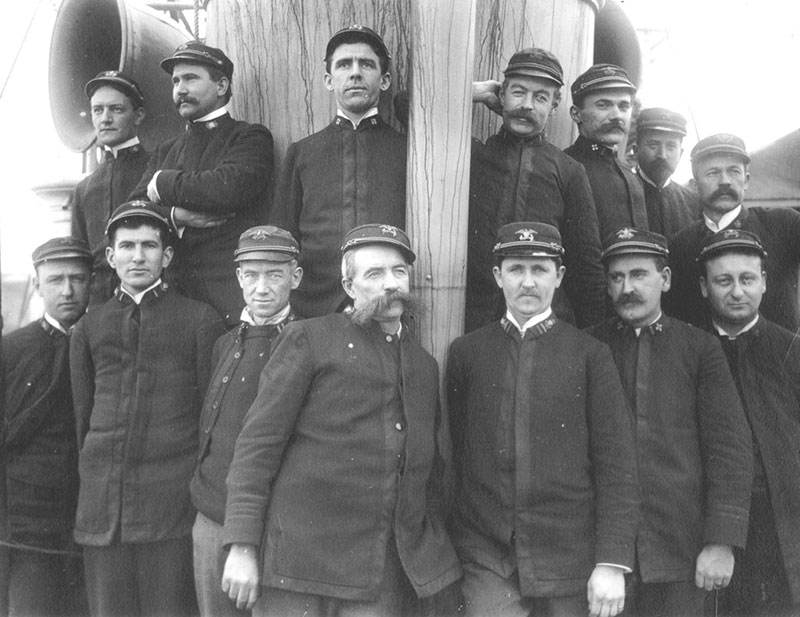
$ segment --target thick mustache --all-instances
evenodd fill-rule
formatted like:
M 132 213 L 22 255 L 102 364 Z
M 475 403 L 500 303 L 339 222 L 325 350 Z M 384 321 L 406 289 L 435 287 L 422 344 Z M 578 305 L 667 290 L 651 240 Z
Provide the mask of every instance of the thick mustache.
M 623 121 L 615 119 L 616 120 L 611 120 L 603 124 L 602 128 L 605 132 L 609 132 L 614 130 L 625 131 L 625 125 Z
M 508 112 L 507 115 L 510 118 L 516 118 L 523 119 L 527 120 L 531 122 L 536 122 L 534 115 L 530 112 L 523 110 L 513 110 L 515 111 Z
M 186 103 L 193 104 L 197 104 L 198 102 L 196 99 L 190 96 L 184 96 L 180 98 L 175 102 L 175 106 L 178 107 L 183 104 Z
M 723 187 L 725 188 L 719 188 L 711 194 L 711 199 L 719 198 L 724 196 L 728 196 L 734 199 L 738 199 L 739 195 L 731 188 Z
M 645 301 L 635 292 L 630 292 L 628 293 L 624 293 L 619 296 L 615 302 L 615 306 L 627 304 L 641 304 Z

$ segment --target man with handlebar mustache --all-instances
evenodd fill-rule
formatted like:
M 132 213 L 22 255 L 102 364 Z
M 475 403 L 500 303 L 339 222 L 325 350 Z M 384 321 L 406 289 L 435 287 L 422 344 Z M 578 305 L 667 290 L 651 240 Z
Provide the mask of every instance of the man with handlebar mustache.
M 636 460 L 642 504 L 635 544 L 636 564 L 628 584 L 625 616 L 702 617 L 707 593 L 728 586 L 734 569 L 733 547 L 743 547 L 746 542 L 753 464 L 750 432 L 721 346 L 714 336 L 662 314 L 661 297 L 671 281 L 666 238 L 653 232 L 624 227 L 604 240 L 603 260 L 607 276 L 607 288 L 617 316 L 588 331 L 610 347 L 635 421 Z
M 744 230 L 752 232 L 762 239 L 764 249 L 769 256 L 765 265 L 768 284 L 761 306 L 763 316 L 792 331 L 796 331 L 800 325 L 800 308 L 797 301 L 797 273 L 800 262 L 800 213 L 788 208 L 745 207 L 742 202 L 749 182 L 749 157 L 742 139 L 732 134 L 717 134 L 701 140 L 691 151 L 692 168 L 703 210 L 703 219 L 682 230 L 671 241 L 670 265 L 674 276 L 673 287 L 666 299 L 665 308 L 667 313 L 695 325 L 710 325 L 709 309 L 701 295 L 698 279 L 701 273 L 697 262 L 704 240 L 714 233 L 725 230 Z

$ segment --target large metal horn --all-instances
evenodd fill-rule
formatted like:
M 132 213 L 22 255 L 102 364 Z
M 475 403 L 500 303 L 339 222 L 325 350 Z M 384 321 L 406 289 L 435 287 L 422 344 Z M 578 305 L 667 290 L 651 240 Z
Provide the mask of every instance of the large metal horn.
M 122 0 L 63 0 L 56 18 L 50 49 L 49 82 L 51 111 L 58 134 L 65 145 L 76 151 L 86 151 L 94 141 L 94 132 L 88 111 L 89 104 L 84 92 L 85 83 L 102 70 L 120 70 L 132 76 L 140 85 L 145 97 L 146 118 L 138 135 L 147 148 L 152 149 L 159 142 L 180 130 L 182 121 L 172 102 L 169 78 L 159 67 L 159 61 L 173 53 L 175 48 L 191 37 L 187 31 L 147 7 Z
M 611 63 L 625 68 L 634 84 L 640 85 L 642 70 L 642 55 L 636 31 L 625 12 L 621 4 L 616 0 L 610 0 L 605 3 L 598 14 L 595 25 L 594 63 Z

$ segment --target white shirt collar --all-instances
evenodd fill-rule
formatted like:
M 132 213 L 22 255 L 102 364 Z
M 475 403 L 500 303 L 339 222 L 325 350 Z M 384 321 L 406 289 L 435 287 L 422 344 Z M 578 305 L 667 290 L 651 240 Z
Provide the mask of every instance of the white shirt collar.
M 111 152 L 115 159 L 117 158 L 118 152 L 127 148 L 131 147 L 140 143 L 138 136 L 135 136 L 117 145 L 112 147 L 106 146 L 103 148 L 107 151 Z
M 161 277 L 158 280 L 146 289 L 134 295 L 125 289 L 123 285 L 120 285 L 120 290 L 127 295 L 132 298 L 135 304 L 139 305 L 146 293 L 153 289 L 157 287 L 161 284 Z
M 506 313 L 506 318 L 520 331 L 521 337 L 524 337 L 526 331 L 549 318 L 552 314 L 552 308 L 548 307 L 545 311 L 528 319 L 525 324 L 521 326 L 509 310 Z
M 723 328 L 714 320 L 712 320 L 712 323 L 717 332 L 722 336 L 724 336 L 731 340 L 735 339 L 740 335 L 752 329 L 756 324 L 760 316 L 757 314 L 754 319 L 742 328 L 739 332 L 734 335 L 730 334 Z
M 637 165 L 636 171 L 639 176 L 646 182 L 654 187 L 662 189 L 669 185 L 671 181 L 671 176 L 667 178 L 663 185 L 659 186 Z
M 217 109 L 203 116 L 192 121 L 192 123 L 206 122 L 222 116 L 228 113 L 227 105 Z
M 67 330 L 54 318 L 46 312 L 44 314 L 44 319 L 53 327 L 64 334 L 68 334 Z
M 742 205 L 740 204 L 734 209 L 721 217 L 718 223 L 716 223 L 712 220 L 704 213 L 704 219 L 706 227 L 715 233 L 726 228 L 738 217 L 742 210 Z
M 356 129 L 360 124 L 364 120 L 378 115 L 378 107 L 376 106 L 369 110 L 355 122 L 346 115 L 341 109 L 337 109 L 337 115 L 350 121 Z
M 287 318 L 291 311 L 291 307 L 288 303 L 283 309 L 274 315 L 267 319 L 263 325 L 275 325 L 281 323 Z M 243 322 L 253 326 L 257 326 L 253 317 L 248 307 L 244 307 L 241 314 L 240 319 Z

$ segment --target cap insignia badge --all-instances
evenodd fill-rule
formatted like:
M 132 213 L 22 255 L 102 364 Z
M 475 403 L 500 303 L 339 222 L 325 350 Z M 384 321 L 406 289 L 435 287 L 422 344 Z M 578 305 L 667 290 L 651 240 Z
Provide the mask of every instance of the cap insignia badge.
M 256 240 L 263 240 L 267 239 L 270 235 L 267 231 L 263 230 L 256 230 L 249 235 L 249 238 Z
M 634 233 L 632 229 L 628 228 L 623 228 L 625 229 L 620 230 L 617 234 L 618 239 L 623 240 L 628 240 L 634 237 Z
M 395 227 L 388 225 L 381 225 L 380 228 L 381 232 L 385 235 L 390 235 L 396 237 L 397 235 L 397 230 Z
M 538 233 L 532 229 L 520 229 L 515 232 L 519 237 L 519 241 L 524 241 L 533 242 L 534 240 L 534 236 Z
M 732 229 L 727 229 L 729 230 L 725 230 L 723 234 L 726 239 L 729 238 L 739 238 L 740 234 L 738 230 Z
M 615 69 L 614 69 L 610 67 L 606 67 L 603 71 L 603 73 L 607 76 L 611 76 L 615 75 L 616 72 Z

